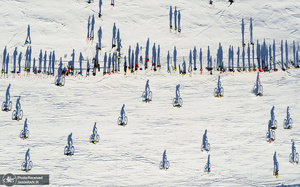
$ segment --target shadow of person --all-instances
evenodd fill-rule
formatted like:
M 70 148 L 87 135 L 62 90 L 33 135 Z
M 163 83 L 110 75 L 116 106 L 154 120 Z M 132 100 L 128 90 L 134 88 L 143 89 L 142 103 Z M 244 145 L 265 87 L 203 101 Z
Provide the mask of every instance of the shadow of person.
M 30 30 L 30 25 L 28 25 L 27 33 L 27 37 L 25 43 L 26 44 L 31 44 Z

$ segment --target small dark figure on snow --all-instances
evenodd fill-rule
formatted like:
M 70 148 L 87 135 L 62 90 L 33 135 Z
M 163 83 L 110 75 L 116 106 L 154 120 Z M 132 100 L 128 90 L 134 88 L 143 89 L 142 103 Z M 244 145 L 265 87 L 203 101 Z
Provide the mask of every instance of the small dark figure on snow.
M 222 86 L 221 87 L 220 74 L 218 77 L 218 81 L 217 86 L 214 91 L 214 95 L 215 97 L 219 97 L 219 98 L 224 96 L 224 90 Z
M 253 93 L 257 96 L 262 96 L 263 92 L 263 86 L 261 84 L 259 76 L 259 71 L 257 74 L 257 78 L 256 83 L 253 88 Z
M 275 141 L 275 131 L 272 129 L 268 128 L 268 132 L 266 134 L 266 141 L 270 143 L 274 141 Z
M 152 101 L 152 91 L 150 91 L 149 80 L 147 80 L 145 88 L 145 90 L 142 95 L 143 100 L 144 102 L 148 102 Z
M 27 119 L 26 117 L 24 124 L 24 126 L 20 133 L 20 138 L 24 139 L 23 140 L 28 138 L 29 136 L 29 132 L 27 123 Z
M 65 146 L 64 153 L 65 155 L 70 156 L 74 154 L 75 150 L 75 149 L 73 145 L 72 134 L 73 133 L 69 134 L 68 139 L 68 144 L 69 145 Z
M 179 87 L 180 89 L 180 85 L 179 83 L 176 87 L 176 91 L 175 94 L 176 92 L 176 96 L 173 100 L 173 107 L 182 107 L 183 103 L 183 101 L 181 97 L 180 98 L 180 94 Z
M 170 165 L 168 160 L 167 159 L 166 150 L 164 150 L 163 157 L 163 159 L 160 163 L 159 169 L 160 167 L 161 171 L 162 169 L 166 170 L 170 168 L 169 167 Z
M 128 121 L 128 117 L 126 116 L 125 109 L 125 104 L 123 104 L 123 105 L 120 112 L 120 117 L 118 119 L 118 125 L 122 125 L 123 126 L 127 125 Z
M 30 25 L 28 25 L 27 34 L 26 40 L 25 41 L 25 45 L 30 44 L 31 44 L 30 30 Z
M 273 157 L 274 167 L 273 172 L 273 176 L 276 176 L 277 179 L 279 175 L 278 173 L 279 171 L 279 166 L 276 155 L 276 150 Z
M 31 160 L 30 159 L 30 155 L 29 153 L 30 149 L 28 149 L 25 155 L 25 161 L 22 163 L 21 168 L 22 171 L 26 171 L 27 172 L 31 170 L 33 166 L 33 164 Z
M 93 133 L 90 137 L 90 143 L 91 143 L 95 144 L 99 142 L 100 138 L 99 134 L 97 132 L 96 121 L 93 128 Z
M 65 84 L 65 76 L 64 76 L 60 74 L 56 76 L 55 79 L 54 84 L 57 86 L 64 86 Z
M 234 2 L 234 0 L 229 0 L 228 2 L 231 4 L 229 6 L 233 4 Z
M 289 105 L 287 108 L 287 116 L 285 120 L 284 118 L 283 125 L 284 129 L 291 129 L 292 127 L 293 121 L 291 117 L 290 118 Z
M 269 121 L 268 125 L 269 129 L 271 129 L 276 130 L 277 128 L 277 119 L 276 121 L 274 111 L 275 107 L 273 106 L 270 113 L 271 113 L 271 119 Z
M 211 171 L 211 166 L 210 159 L 210 155 L 208 155 L 208 159 L 206 164 L 204 168 L 204 173 L 205 171 L 208 175 Z
M 211 5 L 214 3 L 212 2 L 214 1 L 210 0 L 209 3 Z
M 203 136 L 203 139 L 201 147 L 201 151 L 205 151 L 204 150 L 208 152 L 209 150 L 210 152 L 210 145 L 208 141 L 207 134 L 207 130 L 205 130 L 205 132 Z
M 10 94 L 9 89 L 10 91 L 11 84 L 9 84 L 6 91 L 6 99 L 2 104 L 2 111 L 7 111 L 5 112 L 11 111 L 12 107 L 12 102 L 10 100 Z
M 290 163 L 297 164 L 299 163 L 299 155 L 296 151 L 296 149 L 294 141 L 292 139 L 292 153 L 290 154 L 289 161 Z
M 13 111 L 12 116 L 12 120 L 18 120 L 16 121 L 21 120 L 22 120 L 23 114 L 23 110 L 21 108 L 20 99 L 20 95 L 16 102 L 16 110 Z

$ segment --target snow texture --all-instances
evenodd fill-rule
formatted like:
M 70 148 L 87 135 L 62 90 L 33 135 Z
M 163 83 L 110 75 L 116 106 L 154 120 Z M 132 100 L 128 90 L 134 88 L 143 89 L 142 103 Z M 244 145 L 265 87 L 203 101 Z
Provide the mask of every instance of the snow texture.
M 158 0 L 148 1 L 144 0 L 116 1 L 112 8 L 109 1 L 94 2 L 89 4 L 85 1 L 73 0 L 67 1 L 13 0 L 0 2 L 0 46 L 3 51 L 0 56 L 2 67 L 8 75 L 2 75 L 0 81 L 0 101 L 5 101 L 7 87 L 10 83 L 10 100 L 14 107 L 18 98 L 22 97 L 22 109 L 30 124 L 30 137 L 24 141 L 18 136 L 24 124 L 24 120 L 12 120 L 12 111 L 4 112 L 0 111 L 0 173 L 24 174 L 20 166 L 31 169 L 29 173 L 50 175 L 50 186 L 289 186 L 300 186 L 300 173 L 299 164 L 290 164 L 291 144 L 299 149 L 300 138 L 299 118 L 296 114 L 300 109 L 300 102 L 298 98 L 300 87 L 300 73 L 291 62 L 298 58 L 300 31 L 300 5 L 298 0 L 283 1 L 279 0 L 269 1 L 250 0 L 236 1 L 231 5 L 225 1 L 214 1 L 212 5 L 208 1 L 162 1 Z M 88 17 L 95 17 L 94 31 L 101 29 L 98 40 L 100 46 L 99 59 L 102 72 L 106 55 L 106 71 L 112 70 L 112 43 L 116 42 L 112 32 L 114 23 L 121 32 L 122 51 L 128 53 L 128 66 L 133 66 L 135 52 L 127 49 L 137 44 L 145 50 L 145 61 L 152 61 L 152 47 L 155 43 L 160 46 L 160 56 L 161 70 L 154 72 L 150 70 L 150 63 L 147 71 L 138 71 L 133 74 L 116 73 L 111 75 L 99 73 L 95 76 L 69 76 L 65 78 L 66 84 L 60 87 L 54 84 L 56 73 L 59 63 L 63 63 L 62 67 L 71 66 L 73 70 L 79 71 L 79 53 L 83 55 L 82 67 L 84 75 L 96 53 L 95 48 L 96 42 L 86 41 Z M 256 66 L 261 65 L 264 57 L 264 65 L 275 67 L 270 58 L 270 50 L 279 72 L 259 73 L 264 87 L 263 97 L 256 97 L 253 93 L 253 86 L 257 77 L 256 72 L 227 72 L 222 75 L 222 87 L 227 90 L 223 98 L 215 98 L 214 94 L 219 72 L 212 69 L 212 76 L 206 69 L 216 68 L 217 53 L 220 42 L 224 50 L 232 46 L 235 52 L 233 68 L 248 69 L 246 62 L 248 48 L 243 49 L 241 32 L 242 18 L 244 22 L 244 42 L 248 45 L 253 39 L 256 55 L 260 60 L 255 60 Z M 276 106 L 276 119 L 282 122 L 287 116 L 287 106 L 290 107 L 293 119 L 293 129 L 284 129 L 280 124 L 276 131 L 276 142 L 266 143 L 266 124 L 270 118 L 269 114 L 271 106 Z M 195 46 L 198 52 L 196 66 L 204 69 L 203 73 L 197 71 L 185 76 L 171 72 L 188 57 Z M 209 133 L 209 142 L 213 148 L 209 151 L 214 169 L 208 174 L 203 171 L 209 155 L 201 151 L 202 135 L 206 128 Z M 169 28 L 170 24 L 169 14 L 170 6 L 181 14 L 180 24 L 181 33 Z M 130 118 L 130 123 L 125 128 L 116 125 L 122 104 L 126 105 L 126 113 Z M 145 82 L 149 79 L 154 100 L 148 103 L 141 102 L 141 94 L 145 89 Z M 186 104 L 180 108 L 172 107 L 175 87 L 180 84 L 180 96 L 184 98 Z M 96 144 L 90 143 L 91 127 L 96 122 L 102 139 Z M 159 169 L 163 151 L 167 149 L 171 166 L 167 171 Z M 32 70 L 25 73 L 24 68 L 32 69 L 34 57 L 36 69 L 46 74 L 35 75 Z M 277 162 L 280 167 L 278 179 L 272 175 L 274 167 Z M 65 147 L 74 151 L 72 156 L 63 155 Z M 170 73 L 167 73 L 167 56 L 169 50 L 170 58 Z M 223 61 L 227 62 L 227 53 L 223 52 Z M 23 71 L 18 75 L 10 73 L 10 71 Z M 30 43 L 23 44 L 30 36 Z M 97 16 L 101 5 L 101 17 Z M 253 29 L 249 33 L 251 19 Z M 125 54 L 121 54 L 123 64 Z

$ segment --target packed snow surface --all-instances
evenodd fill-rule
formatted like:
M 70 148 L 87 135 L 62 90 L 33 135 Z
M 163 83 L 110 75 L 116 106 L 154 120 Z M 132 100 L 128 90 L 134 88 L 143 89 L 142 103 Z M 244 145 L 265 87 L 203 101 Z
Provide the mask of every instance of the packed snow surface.
M 300 166 L 288 162 L 293 140 L 298 151 L 300 150 L 299 106 L 300 70 L 292 68 L 286 71 L 260 73 L 260 78 L 263 89 L 263 97 L 255 96 L 252 91 L 258 73 L 252 72 L 223 73 L 220 78 L 224 92 L 224 98 L 214 98 L 214 90 L 217 86 L 219 72 L 214 71 L 212 76 L 205 71 L 201 75 L 199 70 L 184 76 L 174 72 L 170 74 L 166 72 L 166 54 L 177 47 L 180 64 L 183 56 L 187 56 L 193 47 L 202 48 L 205 55 L 209 45 L 214 59 L 220 41 L 224 47 L 224 55 L 226 59 L 228 46 L 241 47 L 241 18 L 245 19 L 245 41 L 249 44 L 249 18 L 253 17 L 254 31 L 254 41 L 272 43 L 275 38 L 278 52 L 281 39 L 290 43 L 299 39 L 300 4 L 297 0 L 281 1 L 277 0 L 271 1 L 248 0 L 236 1 L 230 6 L 224 1 L 214 1 L 213 7 L 206 1 L 179 1 L 143 0 L 115 1 L 115 7 L 111 7 L 109 1 L 103 1 L 102 10 L 102 18 L 98 18 L 99 1 L 89 4 L 80 0 L 65 1 L 11 0 L 0 3 L 0 47 L 7 47 L 8 53 L 12 54 L 15 48 L 24 53 L 27 48 L 24 44 L 29 23 L 31 31 L 32 58 L 37 58 L 41 49 L 49 52 L 55 50 L 57 61 L 61 56 L 65 62 L 71 60 L 70 54 L 75 50 L 77 61 L 81 51 L 85 59 L 92 59 L 96 50 L 97 32 L 100 26 L 103 32 L 102 47 L 99 57 L 101 67 L 104 52 L 110 52 L 113 22 L 120 30 L 124 56 L 126 56 L 129 44 L 134 49 L 137 42 L 144 47 L 150 37 L 150 49 L 154 43 L 161 45 L 162 69 L 156 73 L 150 70 L 124 74 L 123 71 L 111 75 L 81 76 L 67 76 L 65 86 L 59 87 L 54 85 L 54 76 L 27 74 L 0 76 L 0 101 L 4 102 L 7 86 L 11 83 L 10 94 L 14 111 L 17 98 L 21 95 L 20 102 L 24 113 L 22 121 L 12 120 L 12 112 L 0 112 L 0 173 L 26 174 L 20 168 L 29 147 L 33 167 L 28 174 L 50 174 L 50 186 L 263 186 L 300 185 Z M 176 6 L 181 12 L 181 34 L 169 30 L 169 6 Z M 275 105 L 275 118 L 278 122 L 275 141 L 271 143 L 266 141 L 270 111 Z M 95 38 L 93 42 L 86 42 L 88 17 L 95 15 Z M 72 133 L 75 154 L 71 156 L 63 155 L 69 133 Z M 183 100 L 183 106 L 179 108 L 171 106 L 177 84 L 180 84 L 180 95 Z M 154 99 L 148 103 L 143 102 L 141 97 L 148 79 Z M 116 125 L 123 103 L 129 123 L 124 127 Z M 88 141 L 96 121 L 100 138 L 99 143 L 93 144 Z M 202 137 L 206 129 L 211 148 L 209 152 L 201 152 Z M 286 117 L 288 107 L 294 122 L 292 129 L 283 129 L 283 121 Z M 158 169 L 165 149 L 170 166 L 167 171 Z M 23 140 L 19 136 L 27 117 L 30 134 L 28 139 Z M 273 176 L 273 157 L 275 150 L 279 166 L 279 179 Z M 203 172 L 210 153 L 211 173 Z

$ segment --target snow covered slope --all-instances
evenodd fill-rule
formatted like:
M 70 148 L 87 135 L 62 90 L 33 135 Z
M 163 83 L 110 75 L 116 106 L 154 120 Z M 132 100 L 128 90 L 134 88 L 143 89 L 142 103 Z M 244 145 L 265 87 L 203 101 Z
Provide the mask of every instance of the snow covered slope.
M 213 93 L 218 77 L 209 75 L 181 76 L 162 76 L 158 75 L 148 76 L 126 76 L 120 75 L 82 79 L 67 77 L 65 88 L 53 85 L 53 78 L 44 78 L 28 77 L 1 79 L 0 84 L 1 100 L 4 100 L 6 86 L 11 83 L 11 99 L 14 106 L 18 95 L 20 96 L 24 117 L 23 121 L 11 121 L 11 112 L 1 112 L 0 169 L 2 173 L 22 174 L 20 167 L 24 159 L 26 151 L 29 147 L 34 167 L 29 173 L 40 174 L 50 174 L 50 183 L 54 186 L 81 186 L 89 184 L 96 186 L 138 186 L 142 185 L 155 186 L 201 186 L 205 185 L 216 186 L 269 186 L 299 184 L 299 166 L 290 164 L 289 158 L 292 138 L 299 151 L 299 139 L 300 133 L 297 112 L 300 108 L 298 98 L 300 74 L 298 70 L 291 70 L 287 72 L 269 73 L 261 75 L 261 81 L 265 91 L 263 97 L 257 97 L 250 92 L 256 78 L 255 73 L 237 74 L 223 74 L 221 79 L 226 95 L 222 98 L 214 98 Z M 275 117 L 278 122 L 275 142 L 269 144 L 265 139 L 271 107 L 275 105 Z M 208 154 L 200 149 L 205 128 L 208 130 L 208 140 L 211 145 L 211 174 L 204 174 L 204 169 Z M 146 79 L 150 79 L 150 87 L 153 93 L 153 102 L 143 104 L 141 96 Z M 182 108 L 172 108 L 172 100 L 175 96 L 175 85 L 181 83 L 181 96 L 184 102 Z M 71 157 L 63 155 L 63 150 L 67 143 L 67 137 L 72 132 L 76 153 Z M 290 106 L 290 112 L 294 122 L 294 128 L 290 130 L 283 129 L 282 125 L 287 106 Z M 126 127 L 117 126 L 117 121 L 123 103 L 129 120 Z M 100 142 L 95 145 L 88 142 L 91 133 L 95 121 L 100 135 Z M 167 171 L 159 171 L 159 165 L 165 148 L 171 168 Z M 27 118 L 30 138 L 22 141 L 18 136 L 23 127 L 25 118 Z M 273 155 L 276 150 L 279 164 L 279 178 L 272 177 L 273 163 Z
M 262 42 L 264 37 L 269 44 L 275 39 L 278 44 L 283 40 L 288 40 L 290 45 L 294 39 L 298 42 L 300 18 L 299 10 L 300 6 L 297 0 L 282 1 L 278 0 L 270 1 L 249 0 L 237 1 L 229 8 L 226 1 L 215 1 L 213 6 L 209 5 L 207 1 L 202 0 L 178 1 L 151 1 L 144 0 L 116 1 L 113 10 L 109 1 L 103 1 L 102 10 L 102 20 L 97 17 L 99 9 L 98 1 L 88 5 L 84 0 L 63 1 L 57 0 L 42 2 L 38 0 L 26 1 L 3 1 L 0 6 L 1 26 L 0 31 L 1 35 L 0 46 L 7 46 L 11 55 L 16 46 L 21 51 L 26 52 L 22 47 L 26 38 L 28 25 L 30 23 L 33 53 L 37 59 L 40 49 L 48 51 L 55 50 L 57 58 L 68 54 L 66 61 L 70 59 L 73 48 L 78 56 L 81 51 L 85 58 L 92 58 L 95 53 L 95 40 L 93 45 L 86 43 L 88 20 L 89 16 L 95 15 L 95 38 L 100 25 L 103 32 L 102 46 L 103 46 L 102 54 L 110 50 L 113 22 L 120 30 L 124 55 L 126 55 L 129 44 L 134 48 L 137 42 L 144 47 L 149 36 L 151 47 L 154 42 L 161 45 L 162 57 L 166 57 L 168 50 L 172 51 L 175 45 L 177 47 L 179 56 L 188 56 L 189 50 L 195 46 L 206 51 L 207 45 L 211 47 L 212 54 L 216 54 L 219 42 L 224 46 L 225 52 L 229 45 L 236 47 L 241 46 L 241 19 L 245 18 L 245 42 L 249 44 L 249 18 L 253 17 L 254 33 L 254 41 L 258 40 Z M 169 6 L 177 7 L 181 12 L 181 23 L 182 31 L 180 35 L 169 32 Z M 103 56 L 99 58 L 103 60 Z
M 137 74 L 81 77 L 66 77 L 66 86 L 56 87 L 52 76 L 10 76 L 0 79 L 0 102 L 4 101 L 7 85 L 11 84 L 11 99 L 14 111 L 17 97 L 21 96 L 21 103 L 24 114 L 23 121 L 11 121 L 11 112 L 0 112 L 0 174 L 23 174 L 20 168 L 29 147 L 33 168 L 29 173 L 38 174 L 50 174 L 50 186 L 251 186 L 261 186 L 300 185 L 300 166 L 289 164 L 289 156 L 293 139 L 298 150 L 300 150 L 300 133 L 297 113 L 300 109 L 298 97 L 300 85 L 300 73 L 298 69 L 291 69 L 285 72 L 261 73 L 261 82 L 264 88 L 264 96 L 258 97 L 251 93 L 256 77 L 256 73 L 227 73 L 220 76 L 226 95 L 222 98 L 215 98 L 212 93 L 217 84 L 217 76 L 204 73 L 183 76 L 176 74 L 142 72 Z M 290 43 L 299 39 L 299 5 L 297 0 L 281 1 L 267 1 L 249 0 L 237 1 L 229 7 L 226 1 L 214 1 L 214 5 L 210 6 L 207 1 L 162 1 L 130 0 L 122 2 L 115 0 L 115 8 L 111 8 L 109 1 L 104 1 L 102 9 L 103 18 L 97 18 L 98 8 L 97 0 L 92 5 L 80 0 L 67 1 L 30 1 L 13 0 L 0 2 L 0 47 L 6 47 L 11 55 L 16 46 L 19 52 L 25 53 L 24 43 L 28 24 L 30 24 L 33 53 L 32 57 L 38 58 L 40 49 L 49 52 L 55 50 L 57 59 L 61 57 L 67 61 L 71 59 L 70 55 L 75 48 L 77 61 L 81 51 L 84 57 L 90 59 L 94 56 L 96 39 L 93 43 L 86 43 L 88 17 L 95 14 L 95 35 L 100 26 L 103 32 L 102 49 L 99 59 L 103 60 L 103 53 L 110 51 L 113 22 L 120 29 L 124 55 L 126 55 L 129 44 L 134 48 L 137 42 L 144 46 L 149 36 L 152 47 L 154 42 L 161 45 L 161 57 L 166 58 L 167 51 L 177 46 L 179 57 L 186 56 L 194 46 L 202 47 L 205 53 L 209 45 L 214 56 L 220 41 L 226 50 L 229 45 L 241 46 L 241 19 L 245 18 L 246 42 L 249 42 L 249 18 L 253 17 L 254 29 L 254 39 L 262 41 L 265 37 L 267 42 L 286 40 Z M 169 32 L 169 6 L 176 6 L 182 13 L 181 35 Z M 275 105 L 275 116 L 278 122 L 275 142 L 267 143 L 265 139 L 271 107 Z M 210 175 L 203 172 L 209 154 L 200 150 L 205 129 L 208 131 L 208 140 L 211 145 L 210 157 L 212 166 Z M 153 102 L 143 104 L 141 96 L 148 78 L 150 82 L 150 87 L 153 93 Z M 181 84 L 180 91 L 184 103 L 182 108 L 172 108 L 172 100 L 175 96 L 175 88 L 176 84 Z M 63 152 L 68 136 L 72 131 L 75 150 L 74 156 L 65 156 Z M 291 130 L 283 129 L 282 124 L 288 105 L 295 125 Z M 123 103 L 129 120 L 127 127 L 118 126 L 117 121 Z M 159 165 L 165 148 L 171 169 L 165 171 L 159 170 Z M 89 140 L 95 121 L 97 124 L 100 142 L 94 145 Z M 18 137 L 23 127 L 25 118 L 27 118 L 30 135 L 29 139 L 23 140 Z M 279 164 L 279 179 L 273 176 L 273 155 L 276 150 Z

